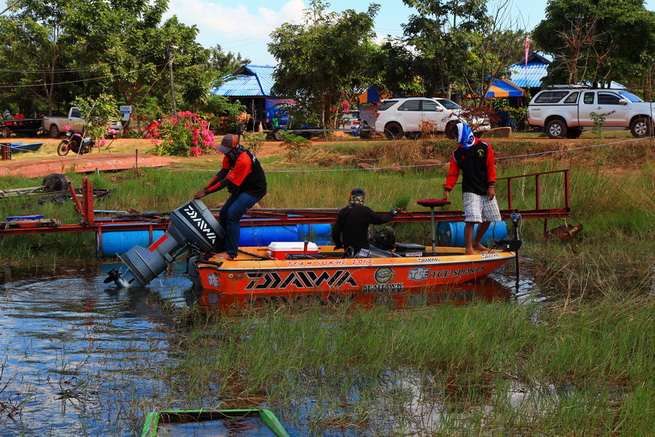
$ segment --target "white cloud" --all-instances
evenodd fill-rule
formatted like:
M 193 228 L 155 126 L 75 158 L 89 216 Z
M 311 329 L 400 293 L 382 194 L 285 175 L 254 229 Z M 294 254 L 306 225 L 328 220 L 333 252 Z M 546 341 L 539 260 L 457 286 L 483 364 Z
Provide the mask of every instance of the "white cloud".
M 269 36 L 271 32 L 285 22 L 301 22 L 303 10 L 307 8 L 303 0 L 293 0 L 280 4 L 279 8 L 275 10 L 268 7 L 249 8 L 247 4 L 233 4 L 229 6 L 214 3 L 209 0 L 174 0 L 169 3 L 169 8 L 166 18 L 176 15 L 182 23 L 190 26 L 195 25 L 199 30 L 197 41 L 205 47 L 211 47 L 219 44 L 225 51 L 238 52 L 243 56 L 251 59 L 255 63 L 274 63 L 273 58 L 267 53 L 266 44 L 271 41 Z

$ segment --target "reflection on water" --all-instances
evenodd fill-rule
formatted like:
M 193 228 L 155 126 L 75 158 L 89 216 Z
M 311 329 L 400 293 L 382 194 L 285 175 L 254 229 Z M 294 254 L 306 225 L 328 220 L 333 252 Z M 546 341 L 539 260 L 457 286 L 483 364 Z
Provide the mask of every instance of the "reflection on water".
M 212 420 L 184 423 L 166 423 L 158 426 L 158 436 L 183 437 L 215 437 L 219 436 L 232 437 L 274 437 L 277 435 L 258 417 L 251 417 L 247 418 L 229 418 L 218 420 Z
M 448 303 L 462 304 L 480 300 L 489 302 L 509 299 L 513 295 L 512 291 L 515 287 L 515 282 L 510 284 L 502 275 L 491 275 L 468 283 L 434 286 L 410 293 L 379 292 L 373 293 L 342 292 L 300 295 L 295 293 L 279 293 L 268 296 L 253 295 L 245 289 L 242 293 L 232 293 L 228 295 L 222 295 L 213 291 L 194 289 L 189 290 L 186 301 L 191 305 L 197 304 L 201 310 L 210 311 L 218 311 L 223 314 L 236 313 L 243 309 L 248 309 L 266 307 L 273 305 L 316 303 L 325 304 L 350 302 L 356 306 L 370 307 L 377 306 L 390 306 L 397 309 L 416 307 L 426 305 L 436 305 Z
M 185 279 L 175 274 L 154 282 L 150 290 L 107 291 L 103 280 L 112 265 L 106 265 L 101 271 L 75 268 L 60 270 L 53 274 L 34 276 L 34 272 L 3 272 L 0 293 L 0 365 L 3 370 L 0 374 L 0 397 L 1 406 L 9 406 L 14 413 L 10 418 L 0 413 L 1 435 L 70 435 L 78 432 L 82 435 L 129 435 L 128 430 L 134 426 L 133 407 L 144 397 L 156 397 L 166 390 L 150 377 L 155 367 L 165 361 L 169 348 L 166 331 L 167 318 L 151 292 L 156 290 L 175 304 L 183 304 L 182 298 L 174 296 L 191 284 Z
M 168 388 L 166 382 L 154 379 L 158 368 L 169 363 L 169 356 L 176 352 L 171 346 L 171 324 L 163 305 L 186 306 L 191 283 L 184 274 L 182 266 L 158 279 L 145 289 L 116 290 L 103 282 L 109 271 L 117 265 L 107 264 L 98 269 L 82 267 L 58 268 L 56 272 L 0 270 L 0 428 L 2 436 L 82 435 L 121 436 L 139 434 L 143 421 L 144 405 L 160 405 L 162 409 L 168 407 Z M 508 298 L 513 290 L 510 277 L 506 285 L 501 277 L 482 281 L 475 285 L 461 284 L 431 298 L 416 296 L 408 301 L 408 305 L 454 301 L 468 301 L 479 298 L 488 300 Z

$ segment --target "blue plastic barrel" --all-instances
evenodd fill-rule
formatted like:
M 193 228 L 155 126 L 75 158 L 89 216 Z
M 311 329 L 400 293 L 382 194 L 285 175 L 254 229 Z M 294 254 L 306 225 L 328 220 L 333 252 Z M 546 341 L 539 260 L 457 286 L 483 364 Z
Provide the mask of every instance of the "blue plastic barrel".
M 438 222 L 437 229 L 438 244 L 442 246 L 461 247 L 465 247 L 464 232 L 465 222 Z M 486 246 L 492 245 L 496 241 L 505 238 L 507 234 L 507 227 L 504 221 L 492 222 L 483 236 L 481 243 Z M 477 231 L 477 223 L 474 227 L 473 236 Z
M 134 246 L 137 245 L 148 248 L 151 243 L 148 230 L 140 230 L 138 231 L 122 231 L 118 232 L 106 231 L 102 231 L 102 247 L 100 247 L 100 241 L 96 233 L 96 247 L 98 252 L 106 256 L 111 256 L 125 253 Z M 164 230 L 152 230 L 152 243 L 158 240 L 165 232 Z
M 267 246 L 271 241 L 290 242 L 299 241 L 298 232 L 295 225 L 291 226 L 267 226 L 245 227 L 241 228 L 239 243 L 240 246 Z
M 302 225 L 286 226 L 269 226 L 241 227 L 239 245 L 243 247 L 252 246 L 267 246 L 274 241 L 281 242 L 312 241 L 319 245 L 329 245 L 331 241 L 331 224 L 316 224 Z M 134 231 L 114 232 L 106 230 L 102 234 L 102 249 L 97 234 L 96 241 L 97 252 L 105 256 L 112 256 L 124 253 L 136 245 L 149 248 L 150 243 L 148 230 Z M 165 231 L 161 230 L 154 230 L 152 243 L 162 236 Z
M 298 224 L 297 228 L 299 239 L 295 241 L 311 241 L 319 245 L 329 245 L 332 241 L 332 229 L 331 224 Z
M 270 226 L 242 227 L 239 242 L 239 246 L 268 246 L 272 241 L 281 242 L 312 241 L 319 245 L 331 244 L 331 224 L 298 224 L 300 225 L 280 226 Z

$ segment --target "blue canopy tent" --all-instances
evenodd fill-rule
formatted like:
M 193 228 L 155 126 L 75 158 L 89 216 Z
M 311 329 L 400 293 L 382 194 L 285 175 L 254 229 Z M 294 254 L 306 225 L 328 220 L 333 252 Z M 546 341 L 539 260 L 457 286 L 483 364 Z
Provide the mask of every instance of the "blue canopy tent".
M 497 98 L 520 97 L 525 97 L 525 91 L 520 87 L 513 83 L 508 80 L 498 79 L 494 79 L 492 82 L 490 87 L 486 94 L 486 98 Z
M 376 103 L 380 103 L 383 99 L 390 98 L 391 94 L 385 91 L 378 88 L 376 85 L 371 86 L 359 96 L 359 104 Z

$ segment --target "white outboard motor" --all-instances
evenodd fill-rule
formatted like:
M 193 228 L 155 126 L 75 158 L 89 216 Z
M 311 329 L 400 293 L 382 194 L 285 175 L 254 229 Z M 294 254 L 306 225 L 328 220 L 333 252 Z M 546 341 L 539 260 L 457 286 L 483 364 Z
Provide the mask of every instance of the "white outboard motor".
M 113 282 L 120 288 L 138 287 L 147 285 L 162 272 L 166 269 L 167 265 L 186 252 L 192 247 L 202 252 L 217 252 L 219 242 L 223 239 L 224 231 L 210 211 L 200 200 L 196 199 L 185 204 L 171 213 L 170 218 L 171 223 L 165 234 L 156 241 L 148 248 L 136 246 L 119 256 L 128 269 L 123 278 L 120 271 L 114 269 L 110 271 L 104 283 Z

